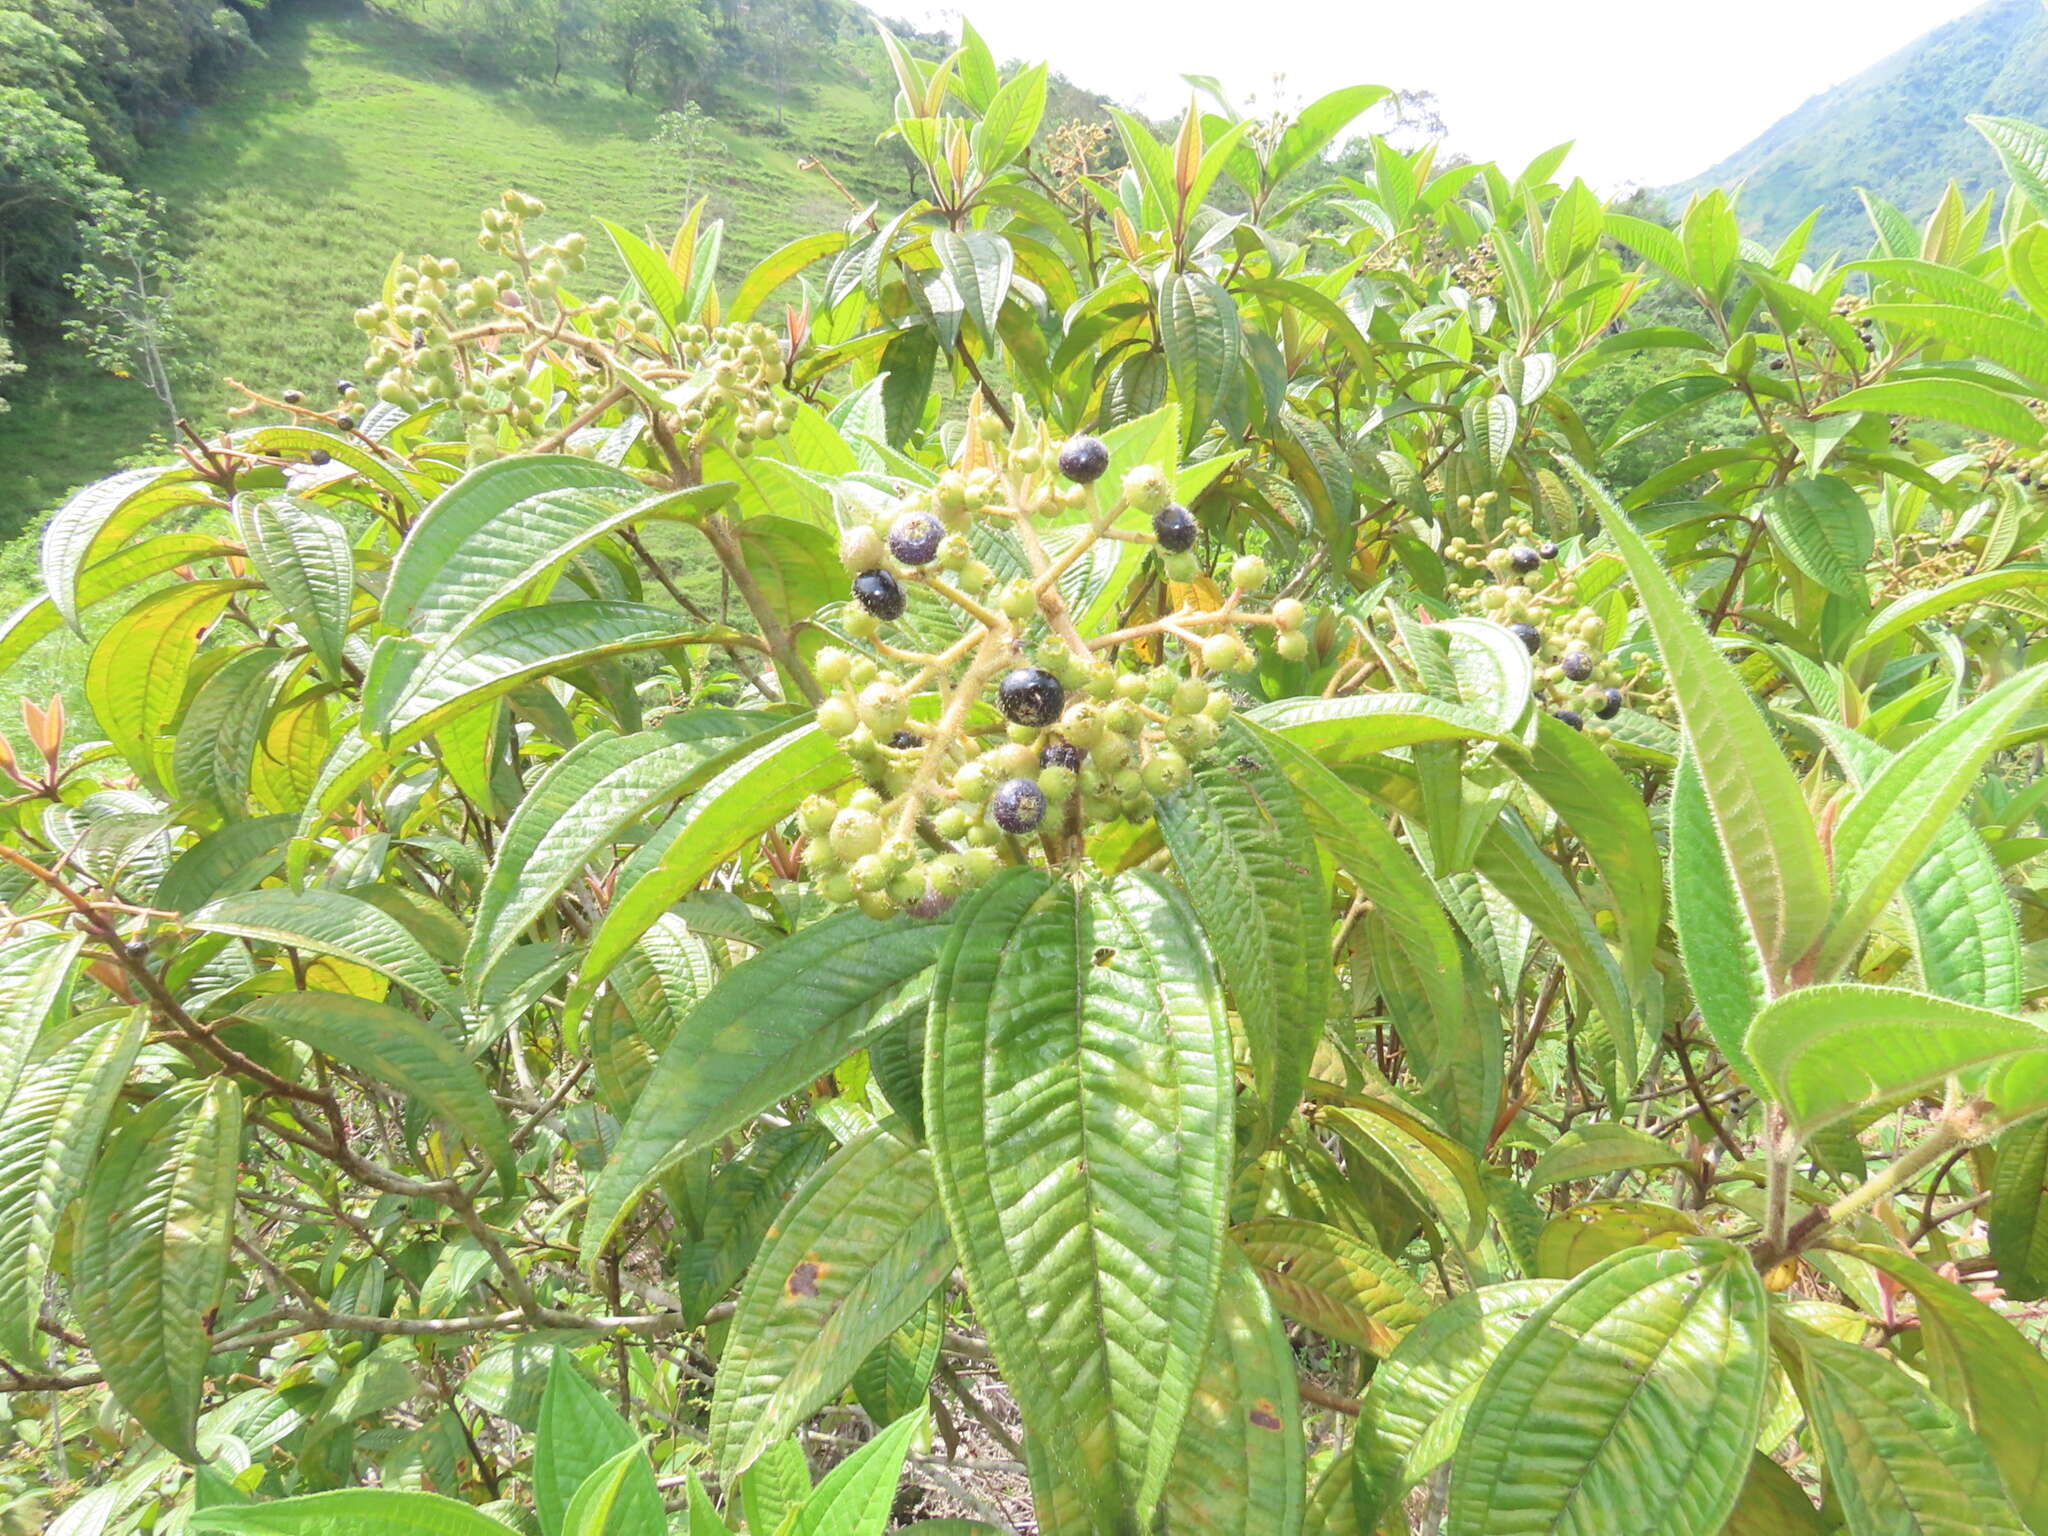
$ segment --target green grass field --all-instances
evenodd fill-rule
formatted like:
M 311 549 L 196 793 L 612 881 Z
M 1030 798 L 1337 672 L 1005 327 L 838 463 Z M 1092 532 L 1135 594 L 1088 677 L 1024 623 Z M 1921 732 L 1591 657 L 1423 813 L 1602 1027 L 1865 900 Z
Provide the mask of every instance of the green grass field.
M 397 251 L 473 257 L 476 210 L 512 185 L 546 200 L 543 234 L 579 227 L 592 234 L 602 284 L 607 253 L 596 216 L 667 237 L 686 210 L 676 163 L 650 143 L 659 107 L 599 80 L 565 77 L 560 87 L 480 81 L 438 33 L 343 0 L 287 11 L 263 39 L 264 55 L 147 156 L 138 179 L 170 201 L 178 238 L 195 265 L 188 301 L 193 376 L 181 404 L 194 423 L 217 427 L 238 397 L 220 381 L 228 377 L 270 392 L 296 385 L 321 403 L 337 378 L 353 378 L 363 359 L 349 313 L 373 294 Z M 708 101 L 717 143 L 698 177 L 728 227 L 722 269 L 729 282 L 786 239 L 845 217 L 845 201 L 822 174 L 797 169 L 800 158 L 818 157 L 859 196 L 874 196 L 887 163 L 875 146 L 893 88 L 873 41 L 849 38 L 822 75 L 792 94 L 780 129 L 773 102 L 749 82 L 724 82 Z M 69 490 L 161 445 L 166 425 L 147 391 L 46 347 L 0 417 L 0 539 L 27 531 Z

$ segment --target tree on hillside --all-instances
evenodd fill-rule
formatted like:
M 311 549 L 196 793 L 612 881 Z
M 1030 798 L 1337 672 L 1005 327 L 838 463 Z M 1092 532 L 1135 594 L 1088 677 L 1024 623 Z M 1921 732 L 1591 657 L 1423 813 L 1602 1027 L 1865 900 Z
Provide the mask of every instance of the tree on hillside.
M 180 288 L 187 274 L 186 264 L 170 253 L 161 221 L 161 205 L 145 194 L 124 194 L 103 200 L 85 236 L 87 259 L 66 281 L 81 312 L 65 323 L 65 335 L 97 364 L 119 375 L 138 377 L 158 399 L 174 434 L 179 417 L 175 384 L 184 332 L 179 315 Z
M 600 44 L 609 65 L 627 94 L 636 95 L 644 83 L 658 95 L 682 90 L 709 58 L 711 31 L 697 0 L 598 0 Z

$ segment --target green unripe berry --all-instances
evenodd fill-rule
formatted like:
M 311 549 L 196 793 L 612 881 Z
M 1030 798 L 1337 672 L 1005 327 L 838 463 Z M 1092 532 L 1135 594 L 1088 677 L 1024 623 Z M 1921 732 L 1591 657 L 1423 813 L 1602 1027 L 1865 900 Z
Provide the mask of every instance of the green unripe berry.
M 1230 571 L 1230 585 L 1236 591 L 1242 593 L 1257 591 L 1266 584 L 1269 574 L 1266 562 L 1260 557 L 1253 555 L 1244 555 L 1234 561 Z
M 1038 776 L 1038 785 L 1050 803 L 1060 803 L 1069 798 L 1076 788 L 1078 777 L 1074 770 L 1055 765 L 1042 768 Z
M 1143 787 L 1155 796 L 1167 796 L 1180 788 L 1188 781 L 1189 769 L 1186 760 L 1177 753 L 1162 749 L 1154 754 L 1145 764 L 1142 774 Z
M 819 651 L 813 665 L 813 671 L 818 681 L 828 687 L 836 688 L 848 680 L 854 659 L 852 654 L 838 647 L 827 647 Z
M 998 778 L 989 764 L 982 759 L 975 759 L 963 765 L 955 774 L 952 781 L 953 790 L 962 800 L 972 803 L 984 802 L 993 791 Z
M 831 825 L 828 836 L 834 853 L 844 861 L 851 862 L 873 854 L 881 845 L 884 831 L 880 818 L 872 812 L 849 805 L 838 812 Z
M 838 807 L 830 798 L 822 795 L 813 795 L 806 798 L 800 807 L 798 815 L 799 824 L 804 832 L 815 838 L 822 837 L 829 832 L 838 812 Z
M 1142 464 L 1125 473 L 1122 482 L 1123 497 L 1127 504 L 1149 517 L 1163 509 L 1172 500 L 1172 485 L 1163 472 L 1154 464 Z
M 908 702 L 894 685 L 878 681 L 868 685 L 860 694 L 859 709 L 861 723 L 877 736 L 885 738 L 904 725 L 908 718 L 909 710 Z
M 823 701 L 818 708 L 816 717 L 819 728 L 832 737 L 842 739 L 850 735 L 860 722 L 855 704 L 842 695 L 834 695 Z
M 1211 694 L 1209 686 L 1202 679 L 1191 677 L 1180 682 L 1172 691 L 1172 712 L 1178 714 L 1192 714 L 1202 711 L 1208 704 Z
M 1307 617 L 1306 607 L 1299 600 L 1292 598 L 1280 598 L 1271 605 L 1271 615 L 1282 630 L 1293 631 L 1301 628 Z
M 1201 649 L 1201 660 L 1206 669 L 1214 671 L 1234 671 L 1241 663 L 1244 657 L 1244 646 L 1234 633 L 1219 633 L 1210 636 L 1203 643 Z
M 964 876 L 969 883 L 975 885 L 984 884 L 1002 869 L 1002 858 L 993 848 L 987 847 L 970 848 L 963 856 L 961 863 Z
M 1006 586 L 997 598 L 998 606 L 1005 615 L 1014 620 L 1026 619 L 1038 609 L 1038 597 L 1027 582 L 1017 581 Z
M 824 899 L 837 905 L 849 904 L 856 899 L 857 892 L 849 876 L 843 872 L 836 872 L 823 876 L 818 883 L 818 892 Z
M 1297 630 L 1288 630 L 1279 635 L 1275 643 L 1276 652 L 1282 659 L 1292 662 L 1298 662 L 1306 659 L 1309 649 L 1307 636 Z

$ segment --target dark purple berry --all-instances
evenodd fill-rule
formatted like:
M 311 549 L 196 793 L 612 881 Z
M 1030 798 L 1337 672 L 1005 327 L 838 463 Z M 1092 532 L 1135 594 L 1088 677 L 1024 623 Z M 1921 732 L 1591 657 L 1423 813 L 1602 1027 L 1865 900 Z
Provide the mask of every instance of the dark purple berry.
M 1074 771 L 1078 770 L 1082 760 L 1082 751 L 1072 743 L 1062 740 L 1051 740 L 1040 751 L 1040 767 L 1056 767 Z
M 944 529 L 938 520 L 928 512 L 914 511 L 899 515 L 890 526 L 887 539 L 890 552 L 899 561 L 908 566 L 922 566 L 933 560 L 944 537 Z
M 1097 437 L 1082 435 L 1069 439 L 1058 454 L 1058 469 L 1068 480 L 1082 484 L 1089 484 L 1100 478 L 1107 470 L 1110 456 L 1106 445 Z
M 1592 656 L 1587 652 L 1575 650 L 1566 653 L 1559 663 L 1565 677 L 1574 682 L 1583 682 L 1591 676 L 1595 665 Z
M 999 685 L 999 705 L 1004 716 L 1013 723 L 1036 727 L 1050 725 L 1060 717 L 1065 705 L 1065 690 L 1058 678 L 1042 668 L 1023 666 L 1006 673 Z
M 921 744 L 921 737 L 906 729 L 899 729 L 890 736 L 887 745 L 895 749 L 909 749 L 917 747 Z
M 928 882 L 924 892 L 905 908 L 911 916 L 919 918 L 935 918 L 943 915 L 953 906 L 956 899 L 953 894 L 937 890 Z
M 1568 709 L 1553 711 L 1553 717 L 1575 731 L 1581 731 L 1585 728 L 1583 718 L 1575 711 Z
M 354 391 L 355 387 L 352 382 L 344 379 L 336 381 L 335 388 L 338 395 L 345 396 Z
M 1510 633 L 1520 640 L 1531 655 L 1536 654 L 1542 647 L 1542 636 L 1535 627 L 1526 623 L 1515 623 L 1507 626 Z
M 1541 557 L 1536 550 L 1527 546 L 1519 545 L 1512 548 L 1509 553 L 1509 559 L 1512 569 L 1518 573 L 1525 574 L 1535 571 L 1541 563 Z
M 331 456 L 326 450 L 317 448 L 310 451 L 308 455 L 308 462 L 315 466 L 323 466 L 330 462 Z
M 1198 525 L 1190 510 L 1177 503 L 1171 503 L 1154 515 L 1153 528 L 1160 548 L 1170 553 L 1185 552 L 1193 546 L 1198 533 Z
M 353 430 L 356 424 L 351 416 L 344 414 L 337 417 L 335 424 L 339 430 L 346 432 Z
M 902 587 L 890 572 L 878 568 L 864 571 L 855 576 L 852 585 L 853 596 L 869 614 L 884 620 L 895 620 L 904 612 L 906 601 Z
M 304 398 L 302 392 L 296 389 L 287 389 L 281 393 L 281 400 L 288 405 L 298 405 Z
M 1619 688 L 1606 688 L 1603 702 L 1595 711 L 1596 717 L 1604 721 L 1614 718 L 1623 707 L 1624 695 Z
M 1553 542 L 1546 541 L 1538 546 L 1537 552 L 1540 558 L 1545 561 L 1553 561 L 1559 556 L 1559 546 Z
M 1015 835 L 1027 834 L 1037 829 L 1043 820 L 1047 806 L 1045 795 L 1038 785 L 1030 779 L 1020 777 L 1007 780 L 996 788 L 990 800 L 990 814 L 996 825 L 1005 832 Z

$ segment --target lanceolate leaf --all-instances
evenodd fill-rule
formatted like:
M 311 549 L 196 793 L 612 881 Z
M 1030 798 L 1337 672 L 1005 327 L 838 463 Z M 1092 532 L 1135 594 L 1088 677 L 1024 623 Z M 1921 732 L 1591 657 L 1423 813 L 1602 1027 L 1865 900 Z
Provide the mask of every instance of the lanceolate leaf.
M 1628 1249 L 1584 1272 L 1523 1326 L 1493 1362 L 1474 1398 L 1452 1471 L 1447 1533 L 1457 1536 L 1584 1531 L 1658 1531 L 1671 1536 L 1716 1536 L 1743 1483 L 1759 1422 L 1769 1358 L 1765 1292 L 1747 1252 L 1730 1244 L 1702 1239 L 1675 1249 Z
M 1361 1505 L 1360 1529 L 1372 1530 L 1373 1518 L 1452 1456 L 1473 1397 L 1500 1350 L 1563 1286 L 1552 1280 L 1525 1280 L 1464 1292 L 1429 1314 L 1375 1372 L 1366 1394 L 1353 1447 Z
M 58 1238 L 60 1218 L 82 1187 L 125 1078 L 146 1034 L 146 1018 L 139 1012 L 126 1021 L 98 1026 L 23 1072 L 0 1110 L 0 1355 L 22 1363 L 42 1358 L 37 1323 L 47 1270 Z
M 593 1263 L 631 1207 L 662 1171 L 693 1151 L 711 1144 L 785 1096 L 797 1092 L 863 1046 L 867 1029 L 895 1018 L 889 1005 L 898 990 L 935 962 L 948 932 L 944 925 L 899 920 L 885 925 L 853 911 L 818 922 L 734 968 L 691 1013 L 669 1043 L 592 1192 L 582 1240 L 585 1261 Z
M 878 1129 L 844 1147 L 793 1197 L 751 1270 L 720 1361 L 712 1403 L 711 1444 L 726 1486 L 773 1443 L 790 1434 L 817 1408 L 844 1390 L 871 1351 L 917 1314 L 953 1268 L 953 1247 L 930 1171 L 930 1155 Z
M 1625 515 L 1591 476 L 1566 460 L 1566 466 L 1601 513 L 1602 526 L 1624 557 L 1669 675 L 1685 732 L 1700 769 L 1701 783 L 1753 933 L 1773 975 L 1782 975 L 1817 939 L 1829 901 L 1829 877 L 1811 817 L 1794 774 L 1737 673 L 1716 651 L 1700 622 Z
M 1135 1532 L 1148 1524 L 1160 1498 L 1215 1311 L 1223 1255 L 1226 1182 L 1231 1146 L 1227 1035 L 1192 912 L 1159 880 L 1140 875 L 1076 887 L 1023 868 L 1005 873 L 962 906 L 935 985 L 924 1103 L 941 1193 L 976 1308 L 1024 1418 L 1027 1438 L 1044 1438 L 1055 1466 L 1102 1530 Z
M 1818 1448 L 1828 1467 L 1855 1469 L 1853 1475 L 1831 1479 L 1831 1491 L 1851 1533 L 1910 1532 L 1917 1536 L 2019 1536 L 2027 1529 L 2006 1497 L 1985 1446 L 1956 1415 L 1883 1354 L 1803 1328 L 1797 1333 L 1801 1399 Z
M 565 1350 L 556 1349 L 541 1404 L 533 1467 L 535 1507 L 544 1536 L 558 1536 L 575 1493 L 596 1470 L 628 1450 L 637 1450 L 639 1441 L 602 1392 L 592 1385 Z M 651 1513 L 657 1530 L 663 1521 L 658 1492 Z
M 833 740 L 807 721 L 792 729 L 765 733 L 758 743 L 730 753 L 725 765 L 699 789 L 627 863 L 617 877 L 618 896 L 592 939 L 566 1010 L 570 1019 L 578 1018 L 610 970 L 643 932 L 715 867 L 788 817 L 808 794 L 832 789 L 852 773 L 850 765 Z
M 562 1536 L 653 1536 L 666 1526 L 666 1515 L 650 1464 L 638 1443 L 622 1450 L 588 1476 L 573 1496 L 562 1522 Z
M 18 934 L 0 952 L 0 1105 L 6 1104 L 36 1042 L 39 1031 L 68 984 L 83 941 L 83 935 L 61 932 Z
M 1281 1311 L 1326 1337 L 1357 1346 L 1384 1358 L 1432 1308 L 1428 1297 L 1402 1266 L 1361 1237 L 1323 1223 L 1285 1218 L 1261 1218 L 1233 1228 L 1233 1240 Z
M 2034 1300 L 2048 1294 L 2048 1119 L 2038 1118 L 2007 1130 L 1998 1140 L 1988 1217 L 1991 1252 L 1998 1266 L 1999 1284 L 2007 1296 L 2017 1300 Z
M 43 535 L 40 551 L 41 583 L 64 622 L 76 630 L 82 603 L 85 569 L 105 557 L 150 521 L 178 507 L 206 500 L 209 492 L 183 469 L 148 466 L 126 469 L 76 492 L 53 513 Z
M 2048 1102 L 2048 1029 L 2031 1019 L 1970 1006 L 1901 988 L 1839 983 L 1799 989 L 1773 1001 L 1758 1014 L 1745 1045 L 1771 1095 L 1784 1106 L 1798 1130 L 1807 1134 L 1868 1104 L 1881 1103 L 1941 1084 L 1948 1077 L 2017 1062 L 2032 1070 L 2012 1076 L 2010 1099 L 2001 1099 L 1998 1078 L 1988 1088 L 2002 1114 L 2013 1117 Z
M 162 740 L 174 720 L 203 637 L 234 595 L 252 583 L 219 579 L 174 585 L 150 594 L 117 620 L 99 640 L 87 665 L 84 692 L 99 726 L 147 785 L 160 785 L 159 759 L 166 744 Z
M 192 1532 L 225 1533 L 229 1536 L 501 1536 L 507 1528 L 472 1505 L 434 1493 L 350 1488 L 261 1503 L 219 1506 L 195 1512 L 186 1528 Z
M 1188 786 L 1159 804 L 1158 823 L 1178 873 L 1219 961 L 1249 1042 L 1254 1082 L 1264 1107 L 1264 1135 L 1275 1136 L 1296 1111 L 1326 1016 L 1330 981 L 1328 900 L 1314 837 L 1300 797 L 1264 743 L 1248 729 L 1230 730 L 1218 750 L 1197 761 Z
M 887 1524 L 906 1454 L 912 1441 L 924 1428 L 925 1414 L 909 1414 L 883 1429 L 877 1436 L 832 1469 L 785 1527 L 786 1536 L 880 1536 Z
M 85 1194 L 71 1276 L 71 1293 L 86 1339 L 115 1396 L 155 1439 L 187 1461 L 197 1461 L 196 1422 L 209 1354 L 208 1323 L 226 1282 L 241 1132 L 241 1098 L 231 1081 L 217 1077 L 206 1084 L 166 1091 L 114 1132 Z
M 1244 1261 L 1227 1258 L 1214 1328 L 1168 1481 L 1163 1511 L 1163 1530 L 1195 1536 L 1295 1536 L 1301 1529 L 1305 1500 L 1305 1456 L 1292 1350 L 1273 1306 Z
M 171 759 L 172 778 L 180 798 L 208 802 L 227 820 L 238 820 L 247 813 L 253 767 L 282 678 L 278 669 L 284 653 L 268 646 L 240 650 L 209 675 L 186 704 L 174 738 Z
M 221 898 L 184 919 L 189 928 L 293 947 L 306 952 L 349 960 L 377 971 L 440 1008 L 458 1012 L 457 997 L 431 955 L 402 923 L 378 908 L 340 892 L 318 888 L 295 891 L 272 888 Z
M 479 902 L 464 966 L 466 991 L 476 998 L 496 965 L 519 940 L 520 933 L 636 820 L 662 801 L 692 788 L 696 770 L 745 729 L 743 718 L 718 709 L 674 715 L 654 729 L 621 737 L 602 732 L 585 739 L 548 769 L 527 793 L 500 837 L 490 876 Z
M 1983 764 L 2048 681 L 2048 666 L 2036 666 L 2000 685 L 1887 761 L 1841 814 L 1832 840 L 1837 889 L 1828 933 L 1818 958 L 1817 975 L 1831 976 L 1854 954 L 1875 918 L 1928 851 L 1945 824 L 1972 791 Z
M 294 1039 L 415 1101 L 475 1143 L 509 1187 L 514 1177 L 514 1157 L 508 1127 L 485 1082 L 461 1048 L 438 1028 L 405 1011 L 354 996 L 324 992 L 288 992 L 258 999 L 239 1008 L 239 1017 Z
M 2048 1449 L 2037 1430 L 2048 1410 L 2048 1363 L 2034 1343 L 1991 1307 L 1918 1260 L 1891 1248 L 1859 1243 L 1845 1249 L 1884 1272 L 1913 1295 L 1918 1306 L 1926 1372 L 1936 1394 L 1978 1434 L 2000 1475 L 2007 1495 L 2032 1530 L 2048 1522 Z
M 344 682 L 343 646 L 353 608 L 355 573 L 351 540 L 345 527 L 316 506 L 287 494 L 238 496 L 234 509 L 236 528 L 267 591 L 277 599 L 331 682 Z
M 1670 881 L 1674 927 L 1695 1003 L 1710 1038 L 1722 1055 L 1745 1080 L 1755 1085 L 1761 1081 L 1744 1045 L 1748 1030 L 1767 995 L 1761 956 L 1741 909 L 1722 844 L 1714 828 L 1695 759 L 1689 754 L 1680 759 L 1670 804 Z

